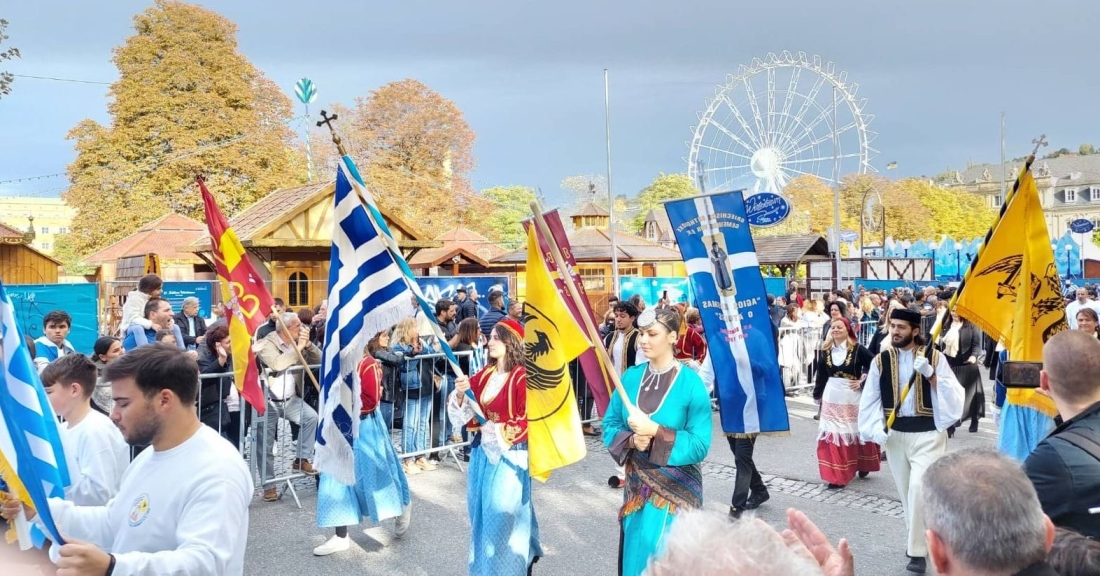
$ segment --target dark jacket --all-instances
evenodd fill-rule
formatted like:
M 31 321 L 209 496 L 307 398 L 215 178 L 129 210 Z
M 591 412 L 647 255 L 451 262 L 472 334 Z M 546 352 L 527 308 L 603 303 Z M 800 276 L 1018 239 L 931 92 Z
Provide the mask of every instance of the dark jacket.
M 463 302 L 454 301 L 457 305 L 455 323 L 459 323 L 466 318 L 471 318 L 478 319 L 478 305 L 476 301 L 469 297 L 467 297 Z
M 180 329 L 183 339 L 183 344 L 186 349 L 190 349 L 197 348 L 196 338 L 204 336 L 207 330 L 206 320 L 197 315 L 194 317 L 196 337 L 189 336 L 189 328 L 188 319 L 182 311 L 174 315 L 174 322 Z
M 398 376 L 404 363 L 404 356 L 401 352 L 397 352 L 384 348 L 379 348 L 373 352 L 372 356 L 381 364 L 383 373 L 382 398 L 382 402 L 394 402 L 396 397 L 396 393 L 399 388 Z
M 233 386 L 233 375 L 216 378 L 200 378 L 200 383 L 198 403 L 200 420 L 214 429 L 219 430 L 229 424 L 229 412 L 223 401 L 228 397 Z M 228 355 L 224 366 L 218 363 L 218 358 L 216 354 L 211 353 L 208 347 L 204 345 L 199 348 L 198 364 L 200 375 L 233 373 L 232 355 Z
M 975 357 L 979 362 L 983 355 L 983 350 L 981 340 L 981 331 L 977 329 L 974 325 L 967 323 L 960 328 L 958 353 L 954 357 L 944 354 L 951 368 L 965 365 L 971 356 Z
M 1037 446 L 1024 463 L 1024 469 L 1036 489 L 1043 510 L 1056 526 L 1073 530 L 1095 539 L 1100 538 L 1100 514 L 1089 514 L 1089 508 L 1100 507 L 1100 460 L 1060 436 L 1071 430 L 1091 434 L 1094 440 L 1100 441 L 1100 401 L 1059 426 Z
M 497 308 L 493 308 L 480 318 L 479 323 L 479 329 L 487 339 L 489 337 L 494 326 L 499 322 L 506 317 L 504 310 Z

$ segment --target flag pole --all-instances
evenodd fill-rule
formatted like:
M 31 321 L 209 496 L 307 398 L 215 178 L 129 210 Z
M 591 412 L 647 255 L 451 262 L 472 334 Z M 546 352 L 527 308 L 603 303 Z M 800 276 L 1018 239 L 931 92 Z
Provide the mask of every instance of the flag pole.
M 536 226 L 538 232 L 546 241 L 559 274 L 563 276 L 563 283 L 575 305 L 579 310 L 583 310 L 580 295 L 572 279 L 564 276 L 568 273 L 568 268 L 564 266 L 565 260 L 558 245 L 553 242 L 540 205 L 536 199 L 529 204 L 533 214 L 532 224 Z M 582 318 L 583 329 L 597 353 L 606 366 L 613 366 L 607 351 L 602 344 L 602 340 L 590 316 L 586 314 L 579 314 Z M 613 384 L 628 412 L 633 413 L 636 409 L 627 394 L 615 370 L 607 370 Z
M 929 359 L 931 358 L 932 345 L 938 338 L 945 322 L 949 322 L 950 314 L 954 309 L 967 281 L 973 274 L 975 267 L 1013 199 L 1019 191 L 1021 176 L 1030 171 L 1039 147 L 1048 145 L 1044 134 L 1031 142 L 1035 145 L 1032 153 L 1028 156 L 1023 169 L 1017 177 L 1011 192 L 1005 197 L 1001 208 L 990 227 L 984 239 L 971 260 L 958 288 L 953 295 L 942 318 L 936 321 L 930 334 L 927 352 Z M 891 428 L 897 416 L 898 409 L 905 400 L 916 381 L 916 372 L 902 391 L 887 421 L 887 431 Z

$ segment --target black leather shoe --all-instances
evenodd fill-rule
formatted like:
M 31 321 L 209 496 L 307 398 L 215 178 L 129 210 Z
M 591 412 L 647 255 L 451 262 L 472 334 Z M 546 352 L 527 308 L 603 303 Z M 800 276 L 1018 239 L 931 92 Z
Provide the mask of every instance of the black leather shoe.
M 739 519 L 744 511 L 746 509 L 736 507 L 732 505 L 729 510 L 729 514 L 730 518 L 735 519 Z
M 757 509 L 761 505 L 770 499 L 770 495 L 767 491 L 762 493 L 757 493 L 752 495 L 748 498 L 744 507 L 744 510 L 752 510 Z
M 953 438 L 955 430 L 956 430 L 955 426 L 952 426 L 947 429 L 947 432 L 948 438 Z
M 870 472 L 868 471 L 859 471 L 858 473 L 858 477 L 862 479 L 867 478 Z
M 978 422 L 975 418 L 975 420 L 971 420 L 968 430 L 971 433 L 976 433 L 978 430 Z
M 909 557 L 909 561 L 906 567 L 907 571 L 920 574 L 924 574 L 926 571 L 926 559 L 923 557 Z
M 842 489 L 845 487 L 842 485 L 831 483 L 827 484 L 827 489 L 832 490 L 837 490 Z

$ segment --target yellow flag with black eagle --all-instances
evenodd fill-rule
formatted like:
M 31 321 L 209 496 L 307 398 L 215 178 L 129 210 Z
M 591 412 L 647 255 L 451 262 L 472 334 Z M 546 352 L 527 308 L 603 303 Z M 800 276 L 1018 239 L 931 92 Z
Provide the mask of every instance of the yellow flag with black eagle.
M 1004 341 L 1010 361 L 1041 361 L 1043 345 L 1051 336 L 1068 328 L 1060 279 L 1036 184 L 1028 163 L 1020 173 L 1016 192 L 969 274 L 956 305 L 959 315 L 971 321 L 992 337 Z M 1009 388 L 1007 400 L 1012 404 L 1031 407 L 1053 417 L 1058 413 L 1050 398 L 1029 389 Z
M 547 481 L 550 471 L 582 460 L 586 453 L 581 421 L 568 368 L 568 363 L 592 347 L 565 304 L 549 273 L 545 256 L 539 248 L 536 225 L 528 226 L 528 256 L 526 268 L 526 299 L 524 303 L 525 365 L 527 380 L 526 392 L 530 473 L 536 480 Z

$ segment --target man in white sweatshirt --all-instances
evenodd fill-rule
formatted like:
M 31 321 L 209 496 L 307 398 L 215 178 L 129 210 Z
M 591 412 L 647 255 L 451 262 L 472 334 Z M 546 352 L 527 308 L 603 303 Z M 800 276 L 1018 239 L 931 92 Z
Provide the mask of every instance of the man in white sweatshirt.
M 242 575 L 248 528 L 248 507 L 254 487 L 248 470 L 236 449 L 214 431 L 200 422 L 195 409 L 198 378 L 197 362 L 183 352 L 166 346 L 145 346 L 130 352 L 108 365 L 103 378 L 111 382 L 115 405 L 110 416 L 130 445 L 151 445 L 134 460 L 124 474 L 119 494 L 104 506 L 81 507 L 65 500 L 51 499 L 49 506 L 60 532 L 68 538 L 55 559 L 59 568 L 73 574 L 199 574 Z M 5 504 L 5 517 L 11 512 Z
M 152 329 L 152 322 L 146 318 L 144 311 L 146 305 L 151 298 L 159 298 L 162 292 L 163 284 L 162 279 L 155 274 L 149 274 L 139 279 L 138 289 L 129 292 L 123 306 L 119 328 L 119 333 L 123 338 L 132 324 L 139 325 L 146 329 Z

